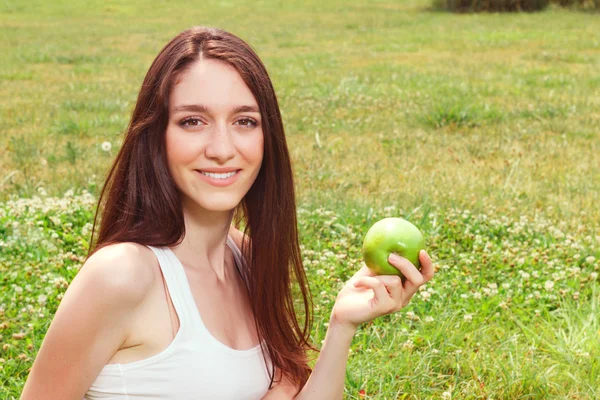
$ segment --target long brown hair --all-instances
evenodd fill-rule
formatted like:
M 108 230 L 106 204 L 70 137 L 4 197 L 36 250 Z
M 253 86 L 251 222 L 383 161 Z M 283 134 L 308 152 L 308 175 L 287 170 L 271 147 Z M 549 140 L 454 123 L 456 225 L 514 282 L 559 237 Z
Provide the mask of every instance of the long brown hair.
M 257 100 L 263 122 L 264 152 L 261 169 L 255 181 L 236 211 L 244 226 L 244 232 L 249 239 L 243 243 L 242 250 L 250 268 L 248 289 L 259 339 L 266 342 L 266 350 L 273 365 L 300 387 L 306 382 L 311 371 L 308 365 L 306 351 L 313 348 L 309 341 L 312 324 L 312 301 L 300 255 L 292 169 L 279 107 L 275 92 L 265 67 L 257 55 L 249 45 L 234 35 L 219 29 L 196 27 L 180 33 L 165 46 L 155 59 L 145 77 L 121 148 L 110 170 L 100 195 L 94 226 L 99 225 L 97 238 L 90 249 L 91 254 L 107 244 L 127 241 L 152 246 L 173 246 L 181 242 L 185 234 L 184 219 L 179 192 L 167 168 L 165 136 L 169 115 L 169 95 L 178 76 L 201 57 L 222 60 L 235 68 Z M 305 315 L 302 324 L 298 319 L 294 305 L 293 285 L 298 287 Z M 271 382 L 274 383 L 274 370 L 270 370 Z

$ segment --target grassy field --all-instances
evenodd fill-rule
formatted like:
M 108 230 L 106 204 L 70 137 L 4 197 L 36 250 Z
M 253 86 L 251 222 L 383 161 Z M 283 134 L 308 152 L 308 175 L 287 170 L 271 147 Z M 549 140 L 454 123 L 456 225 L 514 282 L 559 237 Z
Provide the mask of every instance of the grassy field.
M 107 169 L 118 148 L 144 74 L 160 48 L 176 33 L 195 24 L 226 28 L 251 43 L 267 65 L 279 97 L 296 174 L 304 261 L 315 297 L 316 325 L 312 336 L 317 344 L 323 339 L 328 315 L 340 285 L 361 266 L 361 239 L 370 225 L 383 216 L 406 216 L 423 230 L 438 273 L 405 310 L 361 327 L 353 344 L 346 380 L 346 399 L 592 399 L 600 397 L 600 209 L 597 205 L 600 191 L 600 20 L 598 15 L 552 8 L 541 13 L 460 15 L 429 11 L 429 1 L 263 1 L 255 2 L 111 1 L 97 2 L 8 0 L 0 3 L 0 132 L 0 400 L 17 398 L 59 300 L 85 258 L 95 199 Z

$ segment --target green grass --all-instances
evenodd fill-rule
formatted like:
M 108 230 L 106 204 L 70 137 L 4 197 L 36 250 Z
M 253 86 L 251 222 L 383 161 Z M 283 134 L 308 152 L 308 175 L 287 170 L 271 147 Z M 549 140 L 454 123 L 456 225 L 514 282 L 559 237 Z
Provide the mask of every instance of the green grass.
M 318 344 L 324 338 L 326 320 L 342 282 L 361 266 L 360 243 L 369 226 L 384 215 L 405 216 L 422 228 L 439 272 L 404 311 L 362 326 L 353 343 L 346 381 L 346 399 L 446 399 L 451 398 L 594 399 L 600 395 L 599 249 L 600 137 L 600 45 L 597 15 L 551 7 L 542 13 L 461 15 L 429 11 L 429 1 L 227 2 L 132 2 L 8 1 L 0 3 L 0 51 L 3 55 L 0 79 L 0 204 L 0 399 L 17 398 L 61 295 L 81 264 L 87 247 L 95 197 L 120 142 L 144 74 L 160 48 L 176 33 L 195 24 L 217 26 L 234 32 L 252 44 L 267 65 L 279 97 L 296 174 L 303 255 L 315 300 L 317 316 L 313 339 Z M 102 142 L 111 142 L 111 151 L 102 151 Z

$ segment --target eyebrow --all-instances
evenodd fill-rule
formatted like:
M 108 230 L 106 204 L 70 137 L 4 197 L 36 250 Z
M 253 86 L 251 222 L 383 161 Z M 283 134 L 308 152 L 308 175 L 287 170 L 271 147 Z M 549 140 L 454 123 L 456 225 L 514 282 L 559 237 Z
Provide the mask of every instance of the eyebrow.
M 207 107 L 203 105 L 199 104 L 191 104 L 187 105 L 181 105 L 173 108 L 173 112 L 180 112 L 182 111 L 203 113 L 210 113 L 211 110 Z M 252 112 L 259 113 L 258 107 L 251 105 L 241 105 L 234 108 L 233 113 Z

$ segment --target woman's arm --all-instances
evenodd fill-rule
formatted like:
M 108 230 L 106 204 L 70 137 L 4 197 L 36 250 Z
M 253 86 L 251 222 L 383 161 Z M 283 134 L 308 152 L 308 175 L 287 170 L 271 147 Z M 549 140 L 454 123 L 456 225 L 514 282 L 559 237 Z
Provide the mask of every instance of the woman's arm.
M 119 244 L 101 249 L 86 262 L 66 292 L 47 332 L 26 383 L 21 398 L 23 400 L 70 400 L 81 400 L 101 370 L 126 339 L 130 320 L 133 313 L 146 296 L 153 281 L 152 272 L 147 263 L 141 262 L 138 253 L 138 246 L 133 244 Z
M 346 368 L 350 347 L 356 328 L 343 326 L 331 319 L 317 362 L 309 379 L 298 395 L 291 399 L 309 399 L 313 400 L 326 399 L 342 399 L 344 387 Z
M 319 357 L 311 375 L 306 384 L 294 399 L 300 400 L 334 400 L 343 398 L 346 367 L 351 343 L 357 328 L 360 324 L 371 320 L 383 315 L 398 311 L 406 305 L 417 291 L 419 287 L 432 278 L 434 272 L 432 262 L 426 252 L 422 251 L 419 258 L 423 269 L 419 272 L 407 259 L 393 255 L 389 259 L 390 263 L 399 269 L 407 279 L 404 283 L 398 276 L 375 276 L 365 267 L 360 270 L 350 279 L 339 293 L 331 315 L 329 327 Z M 273 400 L 284 400 L 290 397 L 272 397 Z

